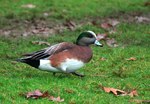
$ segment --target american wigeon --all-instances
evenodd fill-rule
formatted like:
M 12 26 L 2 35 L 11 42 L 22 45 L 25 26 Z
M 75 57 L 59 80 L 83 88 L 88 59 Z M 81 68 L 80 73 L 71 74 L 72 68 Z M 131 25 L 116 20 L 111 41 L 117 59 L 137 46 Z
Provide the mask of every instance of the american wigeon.
M 76 44 L 65 42 L 60 43 L 56 44 L 44 49 L 31 53 L 28 54 L 23 58 L 18 59 L 17 61 L 22 62 L 28 64 L 33 67 L 37 68 L 41 70 L 49 71 L 54 73 L 58 72 L 71 73 L 78 76 L 84 76 L 76 72 L 76 70 L 80 69 L 82 67 L 91 60 L 92 56 L 92 51 L 89 45 L 94 44 L 99 45 L 97 46 L 102 46 L 102 44 L 97 40 L 96 35 L 93 31 L 85 31 L 87 32 L 82 32 L 78 37 L 76 41 Z

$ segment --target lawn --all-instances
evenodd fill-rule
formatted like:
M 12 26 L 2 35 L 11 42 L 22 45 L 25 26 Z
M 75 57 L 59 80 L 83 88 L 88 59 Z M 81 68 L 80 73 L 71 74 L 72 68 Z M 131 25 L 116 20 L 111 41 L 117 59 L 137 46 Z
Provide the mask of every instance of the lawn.
M 4 36 L 1 31 L 0 38 L 0 100 L 0 104 L 30 104 L 34 103 L 39 104 L 56 103 L 44 98 L 35 100 L 36 99 L 26 99 L 22 94 L 38 89 L 42 91 L 47 91 L 55 97 L 59 96 L 65 100 L 61 104 L 127 104 L 131 103 L 135 104 L 137 102 L 130 102 L 130 100 L 150 100 L 150 53 L 149 44 L 150 46 L 150 23 L 146 22 L 130 21 L 132 19 L 137 16 L 142 17 L 150 18 L 150 6 L 145 6 L 145 2 L 148 0 L 136 0 L 132 1 L 120 0 L 93 0 L 91 3 L 91 0 L 75 0 L 77 1 L 69 0 L 51 0 L 47 1 L 43 0 L 6 0 L 1 0 L 0 3 L 1 4 L 0 9 L 0 24 L 1 30 L 5 30 L 12 27 L 18 23 L 14 23 L 15 20 L 22 22 L 23 20 L 27 20 L 45 18 L 44 20 L 48 22 L 52 20 L 57 23 L 64 23 L 64 21 L 69 20 L 79 23 L 85 19 L 89 21 L 94 20 L 99 24 L 105 20 L 110 19 L 117 19 L 120 23 L 114 27 L 116 31 L 110 35 L 109 31 L 111 30 L 106 30 L 96 25 L 86 23 L 79 27 L 76 27 L 73 31 L 68 29 L 61 32 L 56 33 L 47 37 L 37 36 L 35 35 L 23 37 L 24 36 L 12 37 Z M 98 34 L 103 33 L 107 33 L 109 36 L 109 38 L 113 38 L 117 41 L 118 47 L 110 47 L 106 44 L 105 40 L 101 40 L 105 47 L 97 47 L 93 45 L 91 47 L 94 53 L 92 60 L 84 67 L 77 71 L 86 75 L 82 78 L 68 74 L 63 74 L 59 73 L 55 76 L 51 73 L 38 70 L 29 66 L 25 64 L 15 62 L 14 60 L 18 58 L 23 54 L 29 52 L 35 51 L 39 49 L 47 47 L 46 45 L 41 45 L 33 44 L 32 41 L 45 41 L 53 44 L 65 41 L 70 42 L 75 42 L 76 38 L 81 32 L 87 30 L 92 30 Z M 112 94 L 106 93 L 99 87 L 100 85 L 121 89 L 127 91 L 134 89 L 136 89 L 139 95 L 135 97 L 123 96 L 117 96 L 117 97 Z M 32 4 L 37 6 L 32 9 L 26 8 L 22 8 L 21 6 L 27 4 Z M 137 59 L 133 61 L 127 60 L 131 57 L 135 57 Z M 47 13 L 50 15 L 43 18 L 43 13 Z M 107 60 L 101 60 L 102 57 Z M 19 25 L 16 29 L 18 32 L 17 28 L 20 29 Z

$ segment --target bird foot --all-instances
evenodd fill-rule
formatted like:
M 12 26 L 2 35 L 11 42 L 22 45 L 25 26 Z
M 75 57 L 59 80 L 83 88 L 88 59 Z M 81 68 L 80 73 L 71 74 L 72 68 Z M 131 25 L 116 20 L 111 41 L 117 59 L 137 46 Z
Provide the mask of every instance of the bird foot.
M 72 74 L 80 77 L 84 77 L 85 75 L 75 72 L 72 72 Z

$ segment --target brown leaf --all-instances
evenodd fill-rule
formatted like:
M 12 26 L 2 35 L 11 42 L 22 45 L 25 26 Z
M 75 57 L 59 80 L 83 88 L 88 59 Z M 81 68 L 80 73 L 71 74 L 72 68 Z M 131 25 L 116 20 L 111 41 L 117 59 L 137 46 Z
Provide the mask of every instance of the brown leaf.
M 141 16 L 138 17 L 137 15 L 135 18 L 137 21 L 138 22 L 140 23 L 145 22 L 150 22 L 150 18 Z
M 107 22 L 105 22 L 101 24 L 101 28 L 106 29 L 108 29 L 114 27 L 120 23 L 118 20 L 109 19 L 109 21 Z
M 106 40 L 106 44 L 111 47 L 117 47 L 118 45 L 115 39 L 113 38 L 107 38 Z
M 97 40 L 105 40 L 108 35 L 106 34 L 97 34 Z
M 102 23 L 101 26 L 101 28 L 106 29 L 108 29 L 114 26 L 110 25 L 112 24 L 107 23 Z
M 108 88 L 110 87 L 106 88 L 108 87 L 103 87 L 103 90 L 108 93 L 112 93 L 117 96 L 126 95 L 127 93 L 125 91 L 113 88 Z
M 112 88 L 100 86 L 104 91 L 108 93 L 112 93 L 116 96 L 127 96 L 127 95 L 131 97 L 138 96 L 138 94 L 136 90 L 135 89 L 129 92 L 124 91 L 119 89 Z
M 50 45 L 50 43 L 42 41 L 32 41 L 32 44 L 45 45 L 51 46 Z
M 144 2 L 144 6 L 150 6 L 150 1 L 146 1 L 148 2 Z
M 108 60 L 106 58 L 102 57 L 101 56 L 100 60 L 103 61 Z
M 31 33 L 35 34 L 39 33 L 39 30 L 35 29 L 31 31 L 33 32 Z
M 150 102 L 150 100 L 144 100 L 132 99 L 134 100 L 130 100 L 130 102 L 134 102 L 140 104 L 144 103 L 145 104 L 149 104 Z
M 64 90 L 68 93 L 74 93 L 74 90 L 70 89 L 69 89 Z
M 67 20 L 65 24 L 64 22 L 65 27 L 66 25 L 68 29 L 73 30 L 74 30 L 76 26 L 75 22 L 71 21 L 72 20 L 68 20 L 68 22 Z
M 116 33 L 116 29 L 112 29 L 114 30 L 110 30 L 109 33 L 110 34 L 115 34 Z
M 20 7 L 32 9 L 36 7 L 35 5 L 31 4 L 25 4 L 27 5 L 23 5 Z
M 42 98 L 49 97 L 51 95 L 47 92 L 49 91 L 45 91 L 42 96 Z
M 61 99 L 59 95 L 57 98 L 56 98 L 52 96 L 50 96 L 49 99 L 50 100 L 58 102 L 63 102 L 64 100 L 65 99 Z
M 46 12 L 42 14 L 45 16 L 46 17 L 50 16 L 49 15 L 49 13 Z
M 43 93 L 39 90 L 36 90 L 32 92 L 28 92 L 26 95 L 26 98 L 30 98 L 37 99 L 41 97 L 42 97 Z
M 42 98 L 48 98 L 50 100 L 58 102 L 63 102 L 64 100 L 65 99 L 61 99 L 60 96 L 56 97 L 52 96 L 47 92 L 49 91 L 45 91 L 43 94 L 40 90 L 36 90 L 32 92 L 28 92 L 25 96 L 27 97 L 25 98 L 31 98 L 35 99 Z M 19 94 L 22 95 L 24 94 Z
M 137 90 L 133 89 L 135 90 L 133 90 L 127 94 L 131 97 L 138 96 Z
M 119 24 L 120 22 L 117 20 L 109 20 L 109 25 L 110 23 L 113 27 Z
M 132 61 L 138 60 L 134 57 L 131 57 L 125 60 Z

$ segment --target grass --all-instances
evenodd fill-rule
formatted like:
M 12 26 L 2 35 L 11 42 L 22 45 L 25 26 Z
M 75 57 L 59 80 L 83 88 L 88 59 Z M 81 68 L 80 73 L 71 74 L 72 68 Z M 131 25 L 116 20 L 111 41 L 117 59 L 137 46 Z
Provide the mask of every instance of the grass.
M 113 1 L 115 0 L 93 0 L 92 2 L 88 0 L 78 0 L 75 2 L 71 0 L 57 0 L 59 1 L 53 0 L 48 1 L 42 0 L 37 0 L 39 1 L 33 0 L 20 0 L 22 1 L 14 0 L 10 0 L 4 1 L 6 0 L 1 0 L 0 3 L 4 5 L 1 5 L 0 8 L 0 16 L 3 17 L 10 19 L 14 18 L 17 19 L 27 19 L 38 17 L 42 17 L 43 19 L 43 13 L 45 13 L 45 12 L 49 14 L 49 18 L 59 19 L 61 20 L 70 19 L 74 19 L 78 20 L 83 18 L 90 17 L 101 16 L 99 17 L 110 16 L 114 16 L 119 13 L 135 11 L 147 13 L 149 12 L 149 7 L 145 7 L 144 4 L 147 0 L 136 0 L 133 2 L 134 1 L 119 0 Z M 36 6 L 35 8 L 31 9 L 27 8 L 23 8 L 22 5 L 26 5 L 27 4 L 32 4 Z
M 53 102 L 43 99 L 34 100 L 30 99 L 28 100 L 19 95 L 24 93 L 38 89 L 44 91 L 48 90 L 51 94 L 55 96 L 59 96 L 65 99 L 64 104 L 73 104 L 77 103 L 90 104 L 130 104 L 129 100 L 134 99 L 150 100 L 149 78 L 150 74 L 149 67 L 150 69 L 150 52 L 149 47 L 150 39 L 149 32 L 150 24 L 128 23 L 121 22 L 117 28 L 117 32 L 111 36 L 117 40 L 119 47 L 115 48 L 111 48 L 106 45 L 103 40 L 104 47 L 102 48 L 91 46 L 93 50 L 94 55 L 92 61 L 78 71 L 82 73 L 86 75 L 83 79 L 72 75 L 61 74 L 57 74 L 54 77 L 51 73 L 37 70 L 27 65 L 20 63 L 14 63 L 13 60 L 17 58 L 22 54 L 27 52 L 31 52 L 46 47 L 43 45 L 41 46 L 32 44 L 31 41 L 38 40 L 47 41 L 53 44 L 58 43 L 64 41 L 70 42 L 74 42 L 76 38 L 81 31 L 88 30 L 92 30 L 98 33 L 104 32 L 100 28 L 90 25 L 86 25 L 77 29 L 76 31 L 65 31 L 64 33 L 53 35 L 48 38 L 40 37 L 31 37 L 21 38 L 5 37 L 1 36 L 0 41 L 0 47 L 1 45 L 0 54 L 1 58 L 0 59 L 0 104 L 11 104 L 9 103 L 17 104 L 33 104 L 31 103 L 42 104 L 53 103 Z M 5 3 L 0 8 L 2 16 L 6 19 L 8 15 L 12 13 L 15 17 L 13 18 L 20 18 L 24 19 L 28 18 L 26 15 L 20 16 L 23 13 L 31 13 L 35 12 L 38 18 L 41 14 L 41 13 L 46 11 L 52 11 L 52 17 L 47 18 L 59 19 L 59 21 L 70 18 L 78 20 L 78 19 L 90 16 L 93 17 L 98 17 L 96 16 L 105 17 L 110 16 L 114 13 L 116 14 L 122 11 L 127 12 L 140 11 L 146 14 L 150 8 L 142 6 L 143 1 L 139 0 L 126 2 L 123 0 L 122 1 L 118 0 L 114 1 L 115 0 L 106 1 L 108 0 L 102 0 L 99 2 L 96 0 L 84 2 L 83 0 L 78 0 L 78 2 L 74 2 L 70 0 L 67 1 L 61 0 L 62 4 L 60 1 L 43 2 L 43 0 L 34 1 L 32 0 L 23 0 L 19 2 L 16 0 L 16 2 L 11 0 L 7 1 L 2 0 L 0 3 Z M 98 87 L 100 85 L 117 88 L 125 90 L 137 89 L 139 96 L 132 98 L 128 96 L 122 97 L 115 97 L 114 95 L 106 93 Z M 29 3 L 32 3 L 43 9 L 36 8 L 32 10 L 27 10 L 20 8 L 20 5 Z M 128 61 L 125 59 L 136 56 L 137 60 L 133 61 Z M 103 61 L 99 59 L 104 56 L 107 60 Z M 67 10 L 66 15 L 61 12 L 65 9 Z M 62 13 L 65 17 L 61 19 Z M 84 4 L 84 7 L 81 5 Z M 81 8 L 80 10 L 79 5 Z

